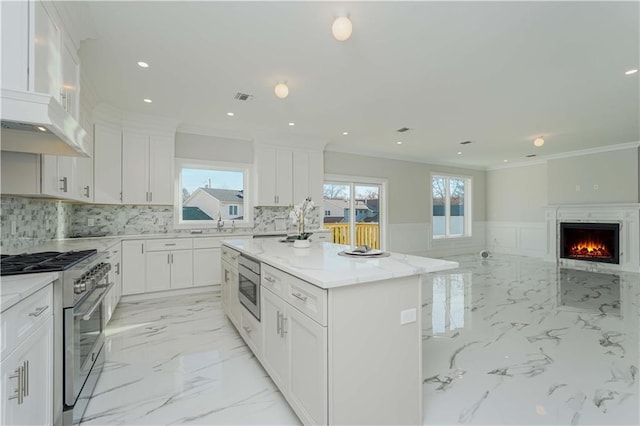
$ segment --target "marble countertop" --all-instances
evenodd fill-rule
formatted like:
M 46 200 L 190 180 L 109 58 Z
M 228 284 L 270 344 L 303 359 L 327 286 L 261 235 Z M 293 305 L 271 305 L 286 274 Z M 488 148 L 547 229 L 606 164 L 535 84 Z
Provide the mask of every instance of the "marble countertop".
M 59 277 L 59 273 L 41 273 L 21 275 L 6 276 L 1 278 L 0 291 L 0 311 L 4 311 L 47 285 Z
M 274 267 L 291 274 L 324 289 L 414 275 L 456 268 L 459 263 L 443 260 L 395 253 L 391 253 L 389 257 L 373 258 L 359 258 L 345 257 L 337 254 L 350 247 L 326 242 L 318 242 L 312 243 L 310 248 L 293 248 L 291 244 L 269 239 L 236 240 L 226 240 L 224 244 Z

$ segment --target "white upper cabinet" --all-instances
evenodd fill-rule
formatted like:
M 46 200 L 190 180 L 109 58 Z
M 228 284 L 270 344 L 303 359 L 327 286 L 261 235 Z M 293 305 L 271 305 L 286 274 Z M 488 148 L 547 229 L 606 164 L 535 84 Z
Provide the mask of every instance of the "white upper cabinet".
M 34 78 L 32 91 L 43 93 L 48 93 L 60 101 L 60 96 L 62 87 L 61 68 L 61 31 L 54 17 L 51 5 L 40 1 L 33 2 L 34 12 L 33 42 L 34 50 L 34 65 L 33 70 Z
M 12 2 L 2 1 L 0 4 L 1 26 L 1 44 L 2 58 L 1 65 L 2 77 L 1 82 L 2 88 L 8 89 L 25 91 L 29 89 L 29 44 L 30 40 L 29 33 L 29 2 Z
M 122 200 L 122 134 L 120 128 L 112 125 L 97 123 L 94 126 L 94 201 L 97 203 L 120 204 Z
M 60 89 L 60 102 L 64 109 L 73 117 L 77 120 L 79 119 L 80 101 L 80 61 L 74 46 L 69 38 L 64 36 L 63 40 L 61 60 L 62 80 L 62 85 Z
M 311 197 L 316 201 L 322 198 L 323 166 L 323 152 L 319 150 L 313 150 L 291 149 L 264 145 L 256 148 L 255 155 L 257 170 L 257 175 L 256 179 L 257 189 L 256 205 L 268 205 L 285 206 L 302 202 L 307 197 Z
M 173 203 L 173 173 L 174 151 L 174 138 L 170 136 L 162 136 L 150 135 L 124 130 L 122 140 L 122 201 L 126 204 L 144 204 L 169 205 Z

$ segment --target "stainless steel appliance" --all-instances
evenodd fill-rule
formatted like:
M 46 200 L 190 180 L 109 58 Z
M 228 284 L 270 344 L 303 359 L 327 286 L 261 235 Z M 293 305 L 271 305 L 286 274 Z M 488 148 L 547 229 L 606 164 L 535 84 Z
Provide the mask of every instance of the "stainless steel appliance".
M 112 265 L 105 263 L 106 253 L 99 253 L 95 250 L 65 252 L 47 252 L 5 256 L 0 261 L 0 271 L 2 275 L 8 275 L 60 271 L 60 285 L 54 285 L 54 420 L 57 424 L 61 413 L 63 425 L 78 424 L 83 415 L 104 363 L 104 331 L 102 301 L 114 283 L 108 283 L 107 277 Z
M 254 258 L 244 255 L 240 255 L 238 259 L 238 277 L 239 281 L 238 296 L 240 303 L 245 306 L 254 317 L 260 321 L 260 262 Z

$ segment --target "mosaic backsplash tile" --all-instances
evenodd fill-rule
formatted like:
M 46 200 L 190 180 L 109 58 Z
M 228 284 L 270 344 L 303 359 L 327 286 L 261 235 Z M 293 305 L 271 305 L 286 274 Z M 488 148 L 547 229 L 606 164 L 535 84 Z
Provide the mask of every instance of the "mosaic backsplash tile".
M 13 252 L 42 244 L 48 240 L 65 238 L 111 235 L 133 235 L 175 233 L 189 233 L 190 229 L 175 229 L 173 225 L 173 206 L 111 205 L 73 204 L 54 200 L 21 198 L 5 196 L 1 197 L 0 222 L 1 237 L 0 252 Z M 293 233 L 298 230 L 289 218 L 289 207 L 254 207 L 254 233 L 285 232 Z M 307 230 L 322 228 L 320 209 L 315 209 L 307 218 Z M 218 233 L 215 228 L 203 228 L 203 233 Z M 12 233 L 12 222 L 15 222 L 16 232 Z M 89 219 L 93 220 L 93 226 L 88 226 Z M 236 228 L 239 232 L 244 229 Z

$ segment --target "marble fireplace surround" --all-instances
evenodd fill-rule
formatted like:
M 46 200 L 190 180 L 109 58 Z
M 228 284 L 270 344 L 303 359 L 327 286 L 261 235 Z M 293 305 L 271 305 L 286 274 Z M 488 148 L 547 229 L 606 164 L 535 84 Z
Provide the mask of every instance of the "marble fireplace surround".
M 619 271 L 640 272 L 640 204 L 628 203 L 624 204 L 596 204 L 548 206 L 545 210 L 547 240 L 548 244 L 546 260 L 557 262 L 559 266 L 568 268 L 595 271 L 609 271 L 614 272 Z M 614 264 L 590 261 L 560 258 L 560 222 L 603 223 L 620 223 L 619 243 L 620 263 Z

